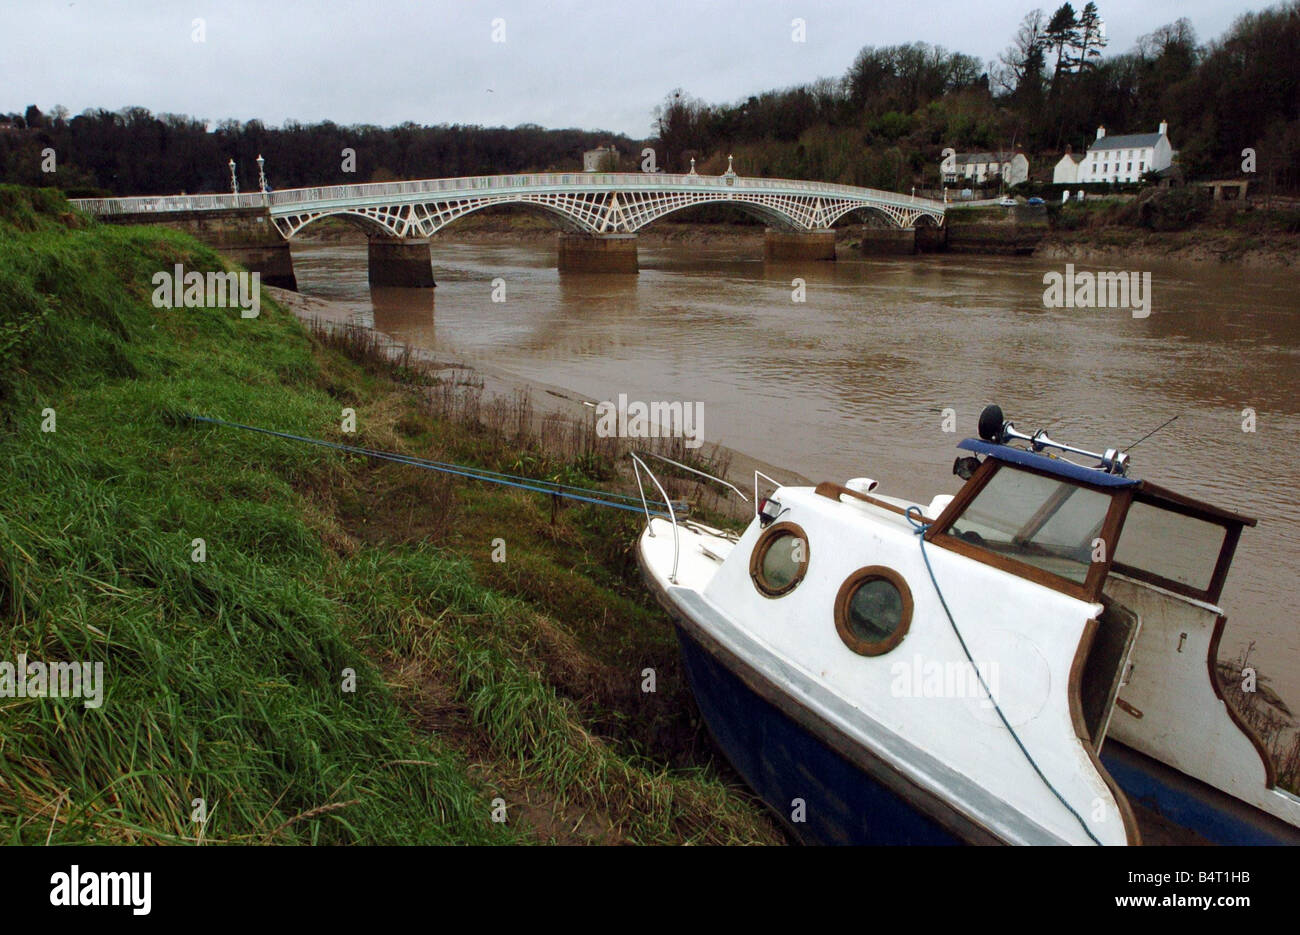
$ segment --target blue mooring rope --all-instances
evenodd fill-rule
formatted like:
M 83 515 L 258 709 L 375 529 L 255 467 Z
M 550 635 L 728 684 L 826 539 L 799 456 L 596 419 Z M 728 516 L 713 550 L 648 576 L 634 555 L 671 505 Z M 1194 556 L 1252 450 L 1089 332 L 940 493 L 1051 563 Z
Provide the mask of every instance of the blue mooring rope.
M 551 495 L 582 502 L 640 513 L 648 512 L 645 507 L 612 501 L 616 500 L 639 501 L 641 497 L 615 492 L 594 492 L 589 489 L 444 462 L 440 462 L 318 439 L 259 427 L 225 421 L 209 417 L 185 413 L 181 417 L 190 421 L 207 423 L 222 427 L 242 429 L 283 439 L 305 443 L 448 474 Z M 667 513 L 649 508 L 651 516 L 668 517 Z M 585 491 L 589 493 L 600 493 L 598 497 L 580 495 L 568 491 Z
M 992 703 L 999 718 L 1034 771 L 1053 794 L 1077 820 L 1089 838 L 1099 847 L 1102 843 L 1092 832 L 1085 821 L 1062 795 L 1045 775 L 1013 729 L 975 663 L 966 643 L 959 630 L 939 586 L 925 548 L 925 533 L 931 524 L 924 521 L 920 506 L 913 505 L 908 507 L 905 513 L 907 519 L 920 539 L 921 552 L 932 583 L 954 633 L 981 686 Z M 912 513 L 914 509 L 919 519 L 914 519 Z

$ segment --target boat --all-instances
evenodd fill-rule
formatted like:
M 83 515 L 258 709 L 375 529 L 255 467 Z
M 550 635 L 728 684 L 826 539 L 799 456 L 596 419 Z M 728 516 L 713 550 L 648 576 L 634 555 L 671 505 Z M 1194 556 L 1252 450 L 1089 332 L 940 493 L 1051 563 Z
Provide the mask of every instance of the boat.
M 636 549 L 643 579 L 674 623 L 693 696 L 716 746 L 796 841 L 807 844 L 1016 845 L 1300 844 L 1300 798 L 1277 786 L 1275 767 L 1263 743 L 1225 700 L 1215 665 L 1227 618 L 1218 603 L 1240 535 L 1257 520 L 1132 476 L 1127 451 L 1093 452 L 1018 430 L 996 405 L 981 412 L 978 438 L 963 439 L 954 468 L 961 488 L 920 503 L 883 494 L 870 477 L 791 487 L 755 471 L 751 520 L 740 534 L 682 516 L 644 456 L 632 456 L 647 520 Z M 655 488 L 667 508 L 650 513 Z

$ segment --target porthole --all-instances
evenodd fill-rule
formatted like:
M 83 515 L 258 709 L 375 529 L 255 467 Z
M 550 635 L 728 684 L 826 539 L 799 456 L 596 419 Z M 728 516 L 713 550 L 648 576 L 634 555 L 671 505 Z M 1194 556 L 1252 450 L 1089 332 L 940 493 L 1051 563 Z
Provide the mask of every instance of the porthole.
M 869 566 L 854 572 L 842 585 L 837 595 L 834 607 L 835 624 L 840 637 L 849 649 L 861 655 L 874 656 L 889 652 L 901 642 L 907 633 L 913 610 L 913 600 L 906 582 L 896 571 L 882 566 Z
M 769 597 L 778 597 L 791 591 L 800 583 L 807 570 L 809 555 L 808 541 L 803 529 L 795 523 L 784 522 L 773 525 L 763 532 L 753 549 L 750 562 L 750 575 L 759 592 Z

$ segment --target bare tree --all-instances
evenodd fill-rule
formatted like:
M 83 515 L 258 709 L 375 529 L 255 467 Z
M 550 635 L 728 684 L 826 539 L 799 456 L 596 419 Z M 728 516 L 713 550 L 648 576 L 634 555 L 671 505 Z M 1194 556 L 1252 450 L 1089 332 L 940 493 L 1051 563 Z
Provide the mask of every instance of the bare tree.
M 1045 43 L 1046 18 L 1042 9 L 1034 9 L 1023 17 L 1010 46 L 999 56 L 998 63 L 993 68 L 991 77 L 998 90 L 1008 94 L 1014 92 L 1023 85 L 1027 78 L 1039 78 L 1043 62 L 1043 50 Z

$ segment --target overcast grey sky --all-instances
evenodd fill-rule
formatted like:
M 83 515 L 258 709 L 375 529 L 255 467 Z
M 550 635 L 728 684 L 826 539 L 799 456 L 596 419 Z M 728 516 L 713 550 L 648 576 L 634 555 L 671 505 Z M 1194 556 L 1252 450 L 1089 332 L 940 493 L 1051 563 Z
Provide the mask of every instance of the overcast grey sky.
M 990 60 L 1005 47 L 1034 0 L 979 0 L 975 2 L 824 0 L 610 0 L 549 0 L 365 0 L 262 0 L 0 0 L 0 111 L 12 113 L 34 102 L 45 111 L 60 103 L 76 113 L 90 107 L 139 106 L 211 119 L 356 123 L 463 123 L 607 129 L 640 138 L 650 134 L 652 109 L 676 86 L 710 102 L 733 101 L 754 92 L 843 74 L 861 47 L 923 40 Z M 1113 53 L 1130 48 L 1138 36 L 1186 15 L 1203 41 L 1218 37 L 1242 11 L 1267 8 L 1268 2 L 1212 0 L 1099 1 Z M 805 21 L 806 42 L 792 42 L 794 18 Z M 194 42 L 195 19 L 204 20 L 204 42 Z

